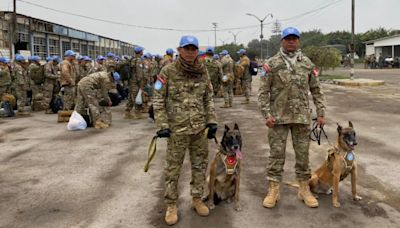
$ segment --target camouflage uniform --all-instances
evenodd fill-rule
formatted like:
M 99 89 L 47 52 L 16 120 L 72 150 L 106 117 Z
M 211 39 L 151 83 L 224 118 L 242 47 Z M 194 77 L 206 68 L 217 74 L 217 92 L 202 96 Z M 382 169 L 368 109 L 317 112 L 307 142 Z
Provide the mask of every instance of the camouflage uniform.
M 27 100 L 27 93 L 29 80 L 27 74 L 26 70 L 23 68 L 22 63 L 17 62 L 14 66 L 12 72 L 15 93 L 17 100 L 18 112 L 24 112 L 24 108 Z
M 129 79 L 128 80 L 128 85 L 129 93 L 128 100 L 125 111 L 127 112 L 131 112 L 131 111 L 135 106 L 135 111 L 137 112 L 138 111 L 138 107 L 136 107 L 135 103 L 135 99 L 138 93 L 139 89 L 142 84 L 143 72 L 143 66 L 141 58 L 138 56 L 131 60 L 131 74 Z
M 151 59 L 144 59 L 142 63 L 143 65 L 143 77 L 142 84 L 141 88 L 143 88 L 143 108 L 142 112 L 148 112 L 148 104 L 149 102 L 150 104 L 153 93 L 154 78 L 153 78 L 156 72 L 156 70 Z
M 12 80 L 11 79 L 11 74 L 7 64 L 1 63 L 0 64 L 0 99 L 4 93 L 10 93 Z
M 86 108 L 89 108 L 90 115 L 93 123 L 95 123 L 99 120 L 108 125 L 112 124 L 111 123 L 111 112 L 109 107 L 105 106 L 100 106 L 99 103 L 100 100 L 105 100 L 108 104 L 110 100 L 108 93 L 110 89 L 115 89 L 114 83 L 111 79 L 110 73 L 106 72 L 96 72 L 85 77 L 78 83 L 76 103 L 75 110 L 82 115 L 87 115 Z
M 248 102 L 250 98 L 251 89 L 252 77 L 249 71 L 250 63 L 250 59 L 245 55 L 244 55 L 240 57 L 240 61 L 239 65 L 242 66 L 244 71 L 243 76 L 243 82 L 242 80 L 245 96 L 247 102 Z
M 224 76 L 228 77 L 226 82 L 222 77 L 221 79 L 224 92 L 224 96 L 225 106 L 229 106 L 230 107 L 232 106 L 233 98 L 233 88 L 234 74 L 233 69 L 234 63 L 232 59 L 228 54 L 221 59 L 223 78 Z
M 211 55 L 211 57 L 206 57 L 205 61 L 205 65 L 207 68 L 213 88 L 214 92 L 214 95 L 218 95 L 217 94 L 220 89 L 220 81 L 222 77 L 222 67 L 218 60 L 214 60 Z
M 96 63 L 95 72 L 107 71 L 107 69 L 104 64 L 102 64 Z
M 268 180 L 278 182 L 282 180 L 282 174 L 285 161 L 285 155 L 286 143 L 289 129 L 291 132 L 296 161 L 295 167 L 297 179 L 301 181 L 310 179 L 309 156 L 309 150 L 310 118 L 311 112 L 309 104 L 308 93 L 310 91 L 312 95 L 314 103 L 317 109 L 317 116 L 324 116 L 325 105 L 324 104 L 324 96 L 321 90 L 317 72 L 313 63 L 299 52 L 300 54 L 297 58 L 297 62 L 293 65 L 291 69 L 287 67 L 281 53 L 280 53 L 269 59 L 264 67 L 268 68 L 270 72 L 261 78 L 261 85 L 259 91 L 259 104 L 263 118 L 274 117 L 276 120 L 274 127 L 269 129 L 268 137 L 270 146 L 270 154 L 267 169 L 267 176 Z
M 104 62 L 106 63 L 104 64 L 107 71 L 108 72 L 115 72 L 117 67 L 117 62 L 112 58 L 106 58 L 108 59 Z
M 43 93 L 46 107 L 44 108 L 49 109 L 51 100 L 57 93 L 57 79 L 59 78 L 57 74 L 57 66 L 53 64 L 55 63 L 52 61 L 50 61 L 45 64 L 45 80 L 43 86 Z
M 189 149 L 190 155 L 192 173 L 191 188 L 191 195 L 194 197 L 202 197 L 205 183 L 206 171 L 208 163 L 208 142 L 204 130 L 207 123 L 216 123 L 216 119 L 214 107 L 212 86 L 206 71 L 199 77 L 195 77 L 188 75 L 182 71 L 178 70 L 177 63 L 172 63 L 162 69 L 160 75 L 166 82 L 160 89 L 156 90 L 153 102 L 156 122 L 159 128 L 163 129 L 169 128 L 172 132 L 168 142 L 165 171 L 165 204 L 171 204 L 176 203 L 178 196 L 178 181 L 186 150 Z
M 170 55 L 164 55 L 162 60 L 161 61 L 161 68 L 171 63 L 173 63 L 173 57 Z
M 28 72 L 27 70 L 29 81 L 29 87 L 32 92 L 32 96 L 33 98 L 39 93 L 41 93 L 42 89 L 42 85 L 40 84 L 36 84 L 32 78 L 32 72 L 36 70 L 41 67 L 39 63 L 33 62 L 28 66 Z
M 74 106 L 76 94 L 76 68 L 74 67 L 74 63 L 67 60 L 63 60 L 61 64 L 60 84 L 64 89 L 63 102 L 64 100 L 64 110 L 72 110 Z

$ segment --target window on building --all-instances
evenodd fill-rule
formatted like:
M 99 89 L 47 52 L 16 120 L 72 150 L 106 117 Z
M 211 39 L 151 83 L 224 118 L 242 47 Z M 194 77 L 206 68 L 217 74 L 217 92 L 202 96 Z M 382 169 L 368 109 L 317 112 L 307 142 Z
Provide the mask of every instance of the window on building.
M 44 59 L 46 56 L 46 39 L 41 37 L 34 37 L 33 54 L 36 55 L 37 55 Z
M 88 45 L 84 44 L 81 44 L 81 50 L 80 55 L 84 56 L 88 55 Z
M 71 50 L 71 45 L 69 41 L 62 41 L 62 53 L 60 54 L 64 55 L 65 51 L 70 50 Z
M 92 57 L 90 58 L 95 58 L 96 56 L 96 51 L 94 45 L 88 45 L 88 56 Z
M 60 52 L 59 41 L 54 39 L 49 39 L 49 55 L 51 56 L 56 55 L 60 55 L 59 50 Z
M 72 50 L 75 52 L 79 52 L 80 54 L 79 43 L 72 43 Z

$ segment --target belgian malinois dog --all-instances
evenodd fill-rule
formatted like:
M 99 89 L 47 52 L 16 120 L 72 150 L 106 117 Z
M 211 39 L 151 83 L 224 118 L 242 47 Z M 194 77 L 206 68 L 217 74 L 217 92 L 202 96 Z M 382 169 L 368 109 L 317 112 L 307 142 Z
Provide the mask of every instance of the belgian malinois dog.
M 239 201 L 240 172 L 241 168 L 240 163 L 242 156 L 241 150 L 242 146 L 242 140 L 238 125 L 235 123 L 233 130 L 226 125 L 225 126 L 225 130 L 217 153 L 211 163 L 208 181 L 209 192 L 208 197 L 208 205 L 210 209 L 214 209 L 216 204 L 223 200 L 229 203 L 231 203 L 233 199 L 235 203 L 234 206 L 235 210 L 241 211 L 241 207 Z
M 334 207 L 341 207 L 338 198 L 339 186 L 339 182 L 346 178 L 351 173 L 352 196 L 354 201 L 363 199 L 357 195 L 356 187 L 357 173 L 357 165 L 355 159 L 354 149 L 357 144 L 356 135 L 352 122 L 349 121 L 349 126 L 344 128 L 338 124 L 337 130 L 338 134 L 336 146 L 328 151 L 328 158 L 312 175 L 309 181 L 310 190 L 315 193 L 323 193 L 330 194 L 332 191 L 332 202 Z

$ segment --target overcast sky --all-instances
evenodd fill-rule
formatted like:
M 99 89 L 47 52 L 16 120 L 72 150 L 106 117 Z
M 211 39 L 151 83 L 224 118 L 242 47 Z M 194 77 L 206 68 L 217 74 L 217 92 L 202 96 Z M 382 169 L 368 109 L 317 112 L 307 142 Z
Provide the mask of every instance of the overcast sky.
M 351 0 L 244 0 L 91 0 L 17 0 L 17 12 L 26 15 L 112 38 L 118 39 L 143 46 L 146 52 L 164 54 L 166 48 L 170 47 L 174 48 L 178 46 L 179 38 L 186 33 L 198 36 L 201 46 L 214 45 L 214 31 L 197 31 L 200 30 L 213 30 L 212 22 L 218 22 L 218 29 L 245 27 L 240 29 L 232 29 L 231 32 L 238 33 L 236 42 L 246 44 L 252 39 L 259 38 L 260 32 L 260 23 L 253 17 L 245 14 L 250 13 L 262 18 L 269 13 L 273 13 L 273 18 L 268 17 L 264 23 L 270 23 L 277 19 L 281 21 L 283 27 L 294 26 L 303 31 L 318 29 L 325 33 L 338 30 L 351 31 Z M 372 28 L 384 27 L 388 29 L 400 29 L 400 0 L 387 0 L 383 1 L 369 0 L 356 0 L 356 32 L 364 32 Z M 182 30 L 197 30 L 195 31 L 167 31 L 146 29 L 133 26 L 119 25 L 74 16 L 31 5 L 25 2 L 30 2 L 54 9 L 81 15 L 133 25 L 150 27 L 167 28 Z M 233 35 L 227 31 L 217 31 L 217 45 L 233 42 Z M 0 9 L 12 11 L 12 0 L 0 0 Z M 272 24 L 267 24 L 264 28 L 264 38 L 271 35 Z

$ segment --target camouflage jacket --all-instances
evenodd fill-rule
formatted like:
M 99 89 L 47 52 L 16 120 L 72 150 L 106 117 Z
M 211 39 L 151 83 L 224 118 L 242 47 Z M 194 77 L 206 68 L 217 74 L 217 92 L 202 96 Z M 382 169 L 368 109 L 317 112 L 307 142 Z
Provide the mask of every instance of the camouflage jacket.
M 103 98 L 105 99 L 109 99 L 109 97 L 108 92 L 113 89 L 115 89 L 115 85 L 111 79 L 110 73 L 104 71 L 102 72 L 96 72 L 85 77 L 81 79 L 79 83 L 78 84 L 78 88 L 79 90 L 83 89 L 85 91 L 92 90 L 96 90 L 99 95 Z
M 18 63 L 17 63 L 13 66 L 12 73 L 12 78 L 14 85 L 19 86 L 25 86 L 26 88 L 27 89 L 29 85 L 27 73 L 23 66 Z
M 77 76 L 76 75 L 76 69 L 74 65 L 74 63 L 72 63 L 67 60 L 63 60 L 60 67 L 61 71 L 60 76 L 60 82 L 61 86 L 74 86 L 76 85 L 75 82 Z
M 172 63 L 163 68 L 160 73 L 157 84 L 161 79 L 163 86 L 160 88 L 155 90 L 153 101 L 156 123 L 160 129 L 170 128 L 173 134 L 196 134 L 205 129 L 206 123 L 216 123 L 216 116 L 214 107 L 212 86 L 206 71 L 201 78 L 193 77 L 178 70 L 175 63 Z
M 244 70 L 243 77 L 244 80 L 249 80 L 253 79 L 250 77 L 252 77 L 249 70 L 250 64 L 250 59 L 245 55 L 244 55 L 240 57 L 240 60 L 239 65 L 243 67 Z
M 54 80 L 58 79 L 57 71 L 57 67 L 53 65 L 53 62 L 51 61 L 45 64 L 45 80 L 49 80 L 56 81 Z
M 292 123 L 309 124 L 311 112 L 308 93 L 311 92 L 318 116 L 324 116 L 325 105 L 324 104 L 324 95 L 321 89 L 316 68 L 309 58 L 302 56 L 298 59 L 293 71 L 289 71 L 283 59 L 278 52 L 278 54 L 268 60 L 263 66 L 267 73 L 266 75 L 261 77 L 261 86 L 260 84 L 258 99 L 261 112 L 264 118 L 272 116 L 276 119 L 276 124 L 287 124 Z
M 130 63 L 131 65 L 131 75 L 130 80 L 129 78 L 130 83 L 135 83 L 140 86 L 143 86 L 142 83 L 144 75 L 143 69 L 144 68 L 143 63 L 143 62 L 140 57 L 136 57 L 132 59 Z
M 234 65 L 233 59 L 228 55 L 227 55 L 223 57 L 221 61 L 222 67 L 222 71 L 224 76 L 225 74 L 228 78 L 228 81 L 233 81 L 234 79 L 234 73 L 233 69 Z
M 104 64 L 102 64 L 96 63 L 95 72 L 98 72 L 107 71 L 107 70 Z
M 164 55 L 162 60 L 161 61 L 161 68 L 171 63 L 173 63 L 173 57 L 169 55 Z
M 105 61 L 105 65 L 104 63 L 106 69 L 108 72 L 112 72 L 116 71 L 117 67 L 117 62 L 113 59 L 111 58 L 110 60 L 109 58 Z
M 222 68 L 218 61 L 208 57 L 205 60 L 205 65 L 209 74 L 209 76 L 211 80 L 213 83 L 218 82 L 219 82 L 222 77 Z
M 8 87 L 10 86 L 12 81 L 11 80 L 11 76 L 10 71 L 7 65 L 0 65 L 0 87 Z

